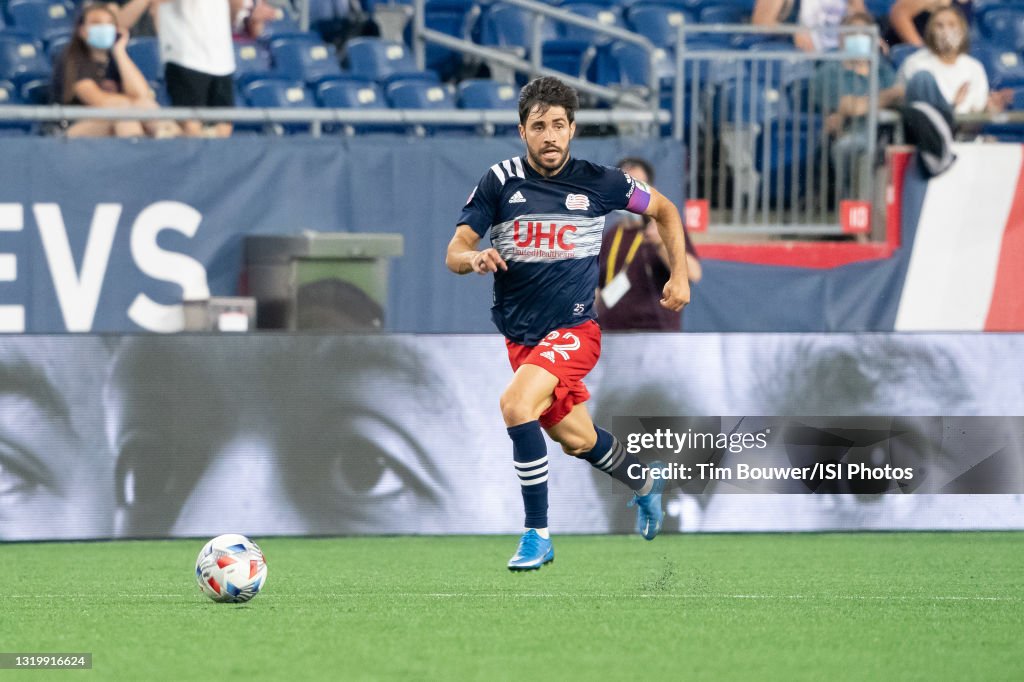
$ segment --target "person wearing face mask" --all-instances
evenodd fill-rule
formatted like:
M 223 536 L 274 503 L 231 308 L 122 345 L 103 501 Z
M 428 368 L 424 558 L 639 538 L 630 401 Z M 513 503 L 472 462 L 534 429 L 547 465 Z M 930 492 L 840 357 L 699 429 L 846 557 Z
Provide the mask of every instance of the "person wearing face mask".
M 679 332 L 682 325 L 682 313 L 666 309 L 659 304 L 663 289 L 670 275 L 668 253 L 659 235 L 656 222 L 626 211 L 609 216 L 610 227 L 604 231 L 599 259 L 599 289 L 597 299 L 598 318 L 602 329 L 610 331 L 652 331 Z M 640 182 L 653 182 L 655 170 L 647 160 L 639 157 L 621 159 L 616 166 Z M 685 243 L 688 279 L 692 284 L 701 280 L 701 265 L 684 223 L 683 231 Z
M 872 34 L 852 32 L 843 34 L 841 50 L 851 58 L 841 61 L 825 61 L 817 68 L 812 89 L 815 107 L 826 115 L 826 129 L 834 139 L 832 146 L 832 158 L 836 175 L 836 187 L 839 198 L 855 198 L 858 190 L 863 190 L 869 176 L 870 166 L 855 169 L 866 160 L 863 156 L 868 147 L 867 115 L 870 107 L 871 52 L 874 47 Z M 877 64 L 880 108 L 891 108 L 901 99 L 902 91 L 896 83 L 895 72 L 887 60 L 879 57 Z M 872 17 L 864 12 L 847 16 L 842 25 L 850 27 L 870 27 L 874 22 Z M 861 184 L 855 184 L 854 178 L 859 176 Z
M 1007 103 L 1006 93 L 1001 92 L 990 95 L 988 80 L 982 63 L 968 54 L 969 44 L 967 20 L 956 6 L 948 6 L 933 12 L 925 28 L 924 37 L 926 48 L 919 50 L 906 59 L 898 74 L 899 82 L 905 86 L 907 102 L 926 101 L 944 115 L 973 113 L 988 111 L 1001 111 Z
M 77 18 L 73 37 L 57 62 L 51 85 L 52 100 L 59 104 L 111 108 L 157 108 L 154 95 L 145 78 L 127 53 L 128 33 L 118 30 L 117 18 L 112 10 L 104 4 L 86 4 Z M 67 137 L 141 137 L 147 135 L 157 137 L 172 137 L 180 132 L 176 124 L 159 121 L 146 121 L 82 120 L 69 125 L 66 130 Z
M 924 34 L 927 23 L 933 13 L 944 7 L 954 6 L 961 10 L 969 26 L 973 12 L 973 0 L 896 0 L 889 12 L 889 28 L 884 37 L 891 46 L 902 43 L 920 47 L 925 46 Z

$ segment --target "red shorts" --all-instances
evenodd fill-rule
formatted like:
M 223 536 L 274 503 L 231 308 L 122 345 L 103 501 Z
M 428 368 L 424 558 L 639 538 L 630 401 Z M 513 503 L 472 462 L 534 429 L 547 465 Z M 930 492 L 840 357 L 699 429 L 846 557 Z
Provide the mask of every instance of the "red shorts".
M 508 355 L 513 372 L 526 363 L 543 368 L 557 377 L 559 381 L 554 390 L 552 405 L 539 417 L 540 425 L 546 429 L 554 426 L 567 416 L 576 405 L 588 401 L 590 394 L 582 380 L 595 366 L 600 355 L 601 343 L 601 329 L 595 321 L 591 320 L 577 326 L 553 330 L 536 346 L 525 346 L 506 340 Z

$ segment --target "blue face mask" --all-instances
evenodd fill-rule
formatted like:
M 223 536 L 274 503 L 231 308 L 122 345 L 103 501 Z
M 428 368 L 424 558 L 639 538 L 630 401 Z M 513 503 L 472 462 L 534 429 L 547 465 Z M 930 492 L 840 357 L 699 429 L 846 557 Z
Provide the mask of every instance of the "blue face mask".
M 115 25 L 111 24 L 96 24 L 88 27 L 86 41 L 89 46 L 96 49 L 105 50 L 112 48 L 116 41 L 117 35 L 117 30 Z
M 866 58 L 870 57 L 872 46 L 872 39 L 870 35 L 862 34 L 853 34 L 845 37 L 844 44 L 844 51 L 851 56 Z

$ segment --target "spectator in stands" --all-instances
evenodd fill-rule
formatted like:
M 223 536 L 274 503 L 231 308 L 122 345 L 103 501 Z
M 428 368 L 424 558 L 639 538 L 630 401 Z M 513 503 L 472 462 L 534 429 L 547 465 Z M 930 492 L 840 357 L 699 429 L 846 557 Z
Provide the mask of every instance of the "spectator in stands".
M 107 5 L 98 3 L 85 6 L 78 17 L 72 39 L 60 58 L 55 69 L 51 86 L 52 98 L 56 103 L 108 108 L 116 107 L 153 109 L 158 107 L 152 91 L 144 77 L 127 53 L 128 31 L 119 31 L 115 14 Z M 157 137 L 168 137 L 180 134 L 180 129 L 173 123 L 158 121 L 81 120 L 71 124 L 66 131 L 67 137 L 140 137 L 146 135 Z
M 796 13 L 796 23 L 810 30 L 794 35 L 794 42 L 799 49 L 810 52 L 834 50 L 839 47 L 839 34 L 835 29 L 840 25 L 846 16 L 861 13 L 867 13 L 863 0 L 801 0 L 798 4 L 792 0 L 756 0 L 752 17 L 752 24 L 771 27 L 790 22 L 794 14 L 794 8 L 799 4 L 799 9 Z
M 232 34 L 235 26 L 247 25 L 253 37 L 259 36 L 264 22 L 275 17 L 277 11 L 261 2 L 253 8 L 251 0 L 152 0 L 152 7 L 157 9 L 157 25 L 162 55 L 165 60 L 165 80 L 172 103 L 178 107 L 234 107 L 234 74 L 235 68 Z M 185 133 L 190 136 L 226 137 L 231 134 L 232 124 L 223 121 L 205 129 L 200 121 L 185 121 Z
M 925 27 L 924 37 L 926 48 L 919 50 L 905 60 L 898 74 L 900 82 L 906 89 L 907 102 L 926 101 L 941 112 L 949 109 L 958 114 L 989 111 L 996 112 L 1004 110 L 1012 97 L 1012 90 L 990 93 L 988 80 L 983 65 L 969 54 L 969 28 L 964 14 L 955 6 L 948 6 L 933 11 Z
M 884 37 L 890 45 L 904 43 L 920 47 L 925 45 L 924 34 L 926 25 L 931 15 L 937 10 L 944 7 L 954 6 L 960 9 L 969 25 L 973 10 L 973 0 L 896 0 L 889 12 L 889 29 Z
M 871 33 L 845 33 L 842 38 L 843 51 L 857 57 L 849 60 L 823 62 L 817 69 L 812 90 L 816 108 L 826 114 L 826 129 L 835 139 L 832 146 L 832 158 L 836 174 L 836 190 L 840 198 L 854 198 L 857 189 L 864 189 L 870 175 L 870 161 L 863 157 L 868 148 L 867 116 L 870 106 L 871 52 L 874 46 Z M 894 70 L 886 59 L 878 58 L 877 73 L 879 92 L 877 105 L 881 108 L 890 108 L 902 101 L 903 89 L 897 84 Z M 872 16 L 866 13 L 849 14 L 842 25 L 870 27 L 875 23 Z M 858 178 L 858 185 L 854 184 L 854 177 Z
M 599 267 L 601 288 L 597 299 L 598 319 L 603 330 L 643 330 L 672 332 L 681 330 L 682 314 L 665 309 L 659 302 L 670 274 L 667 250 L 662 242 L 655 221 L 624 211 L 608 219 L 617 221 L 604 234 L 599 259 Z M 641 182 L 653 182 L 654 169 L 646 159 L 632 157 L 619 160 L 618 167 Z M 687 255 L 687 270 L 691 283 L 701 279 L 701 266 L 684 224 L 684 233 Z

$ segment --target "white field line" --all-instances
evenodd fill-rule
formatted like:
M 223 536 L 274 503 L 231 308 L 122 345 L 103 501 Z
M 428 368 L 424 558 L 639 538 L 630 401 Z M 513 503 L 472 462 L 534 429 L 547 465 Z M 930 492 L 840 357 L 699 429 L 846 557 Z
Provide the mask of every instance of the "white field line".
M 605 594 L 523 593 L 471 593 L 449 592 L 418 593 L 374 592 L 354 593 L 317 593 L 317 598 L 396 598 L 461 599 L 629 599 L 715 600 L 719 599 L 780 601 L 789 600 L 823 601 L 836 600 L 865 601 L 976 601 L 1001 602 L 1024 602 L 1024 597 L 1008 596 L 907 595 L 832 595 L 796 594 L 729 594 L 707 593 L 683 594 L 665 593 Z M 0 601 L 7 599 L 74 600 L 117 598 L 127 600 L 168 599 L 193 599 L 193 594 L 155 594 L 133 593 L 103 594 L 0 594 Z M 306 604 L 304 600 L 270 594 L 261 596 L 260 601 L 292 601 L 296 604 Z

